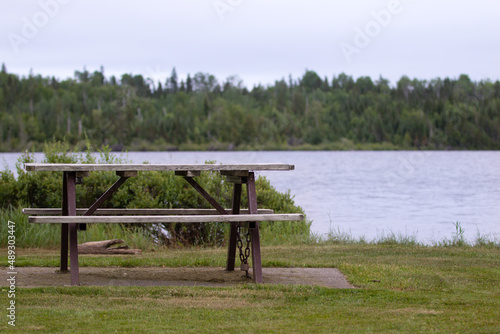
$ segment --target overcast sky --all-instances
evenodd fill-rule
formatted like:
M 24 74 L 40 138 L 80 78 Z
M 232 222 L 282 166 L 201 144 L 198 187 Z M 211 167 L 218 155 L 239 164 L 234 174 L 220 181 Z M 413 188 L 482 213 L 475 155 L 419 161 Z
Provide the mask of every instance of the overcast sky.
M 140 74 L 163 82 L 175 65 L 180 78 L 201 71 L 213 74 L 221 81 L 234 74 L 239 76 L 249 88 L 258 83 L 268 84 L 291 75 L 298 79 L 307 68 L 329 78 L 343 72 L 356 77 L 368 75 L 375 79 L 381 75 L 394 83 L 403 75 L 423 79 L 442 77 L 456 78 L 464 72 L 476 81 L 485 79 L 500 80 L 500 0 L 353 0 L 349 1 L 325 0 L 178 0 L 132 1 L 60 0 L 14 1 L 0 0 L 0 62 L 4 62 L 9 72 L 25 75 L 32 69 L 35 74 L 52 75 L 62 79 L 73 76 L 74 70 L 82 70 L 84 66 L 91 72 L 104 67 L 106 76 L 128 73 Z

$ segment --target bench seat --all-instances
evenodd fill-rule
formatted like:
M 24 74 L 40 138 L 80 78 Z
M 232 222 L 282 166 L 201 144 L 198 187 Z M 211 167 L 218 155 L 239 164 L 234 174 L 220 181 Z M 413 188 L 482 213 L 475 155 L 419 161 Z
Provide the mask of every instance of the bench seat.
M 129 224 L 138 223 L 151 223 L 155 224 L 162 223 L 193 223 L 216 222 L 227 222 L 231 223 L 242 222 L 280 221 L 299 221 L 304 220 L 304 214 L 236 214 L 234 215 L 168 215 L 128 216 L 29 216 L 29 223 L 47 223 L 68 224 L 79 223 L 77 224 L 94 223 L 125 223 Z

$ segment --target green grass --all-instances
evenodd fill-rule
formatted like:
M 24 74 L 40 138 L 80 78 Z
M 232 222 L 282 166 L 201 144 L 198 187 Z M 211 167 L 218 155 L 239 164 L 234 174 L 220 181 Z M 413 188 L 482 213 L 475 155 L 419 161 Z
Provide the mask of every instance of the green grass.
M 258 332 L 297 333 L 360 333 L 375 332 L 436 333 L 497 333 L 500 326 L 500 253 L 499 247 L 424 247 L 417 245 L 331 244 L 324 243 L 315 245 L 271 246 L 262 248 L 264 266 L 338 267 L 358 289 L 343 290 L 306 286 L 285 286 L 255 285 L 221 288 L 193 287 L 91 287 L 19 288 L 16 296 L 18 321 L 16 329 L 9 328 L 5 319 L 0 325 L 1 332 L 55 332 L 93 333 L 120 332 L 127 333 L 194 332 L 213 333 L 217 332 L 252 333 Z M 151 252 L 136 256 L 81 256 L 83 266 L 220 266 L 224 264 L 225 248 L 192 248 Z M 17 264 L 33 266 L 57 265 L 57 252 L 52 250 L 20 249 Z M 1 297 L 1 305 L 8 305 L 5 291 Z

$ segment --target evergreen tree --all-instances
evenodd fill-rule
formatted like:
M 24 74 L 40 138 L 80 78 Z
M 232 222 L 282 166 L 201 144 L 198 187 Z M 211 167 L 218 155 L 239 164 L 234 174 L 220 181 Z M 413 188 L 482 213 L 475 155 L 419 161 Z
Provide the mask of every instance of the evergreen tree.
M 172 73 L 170 79 L 170 87 L 169 87 L 172 93 L 177 93 L 178 89 L 178 79 L 175 67 L 174 67 L 172 71 Z
M 322 86 L 322 90 L 325 92 L 329 91 L 329 87 L 330 89 L 329 85 L 328 78 L 325 76 Z
M 189 74 L 188 75 L 186 81 L 186 92 L 188 93 L 192 93 L 193 91 L 193 83 L 191 78 Z
M 164 92 L 163 91 L 163 87 L 160 81 L 158 84 L 158 87 L 156 91 L 156 95 L 157 97 L 161 97 L 162 96 Z

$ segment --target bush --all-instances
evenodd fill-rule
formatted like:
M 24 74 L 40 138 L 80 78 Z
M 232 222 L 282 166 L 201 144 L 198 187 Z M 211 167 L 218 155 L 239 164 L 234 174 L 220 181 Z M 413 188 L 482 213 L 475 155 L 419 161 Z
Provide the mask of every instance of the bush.
M 103 207 L 118 208 L 210 208 L 209 203 L 204 199 L 184 180 L 171 172 L 139 172 L 137 177 L 131 178 L 119 188 L 112 198 L 105 202 Z M 61 207 L 62 176 L 61 172 L 46 172 L 26 173 L 22 167 L 24 163 L 34 162 L 33 154 L 26 153 L 19 160 L 17 165 L 18 179 L 14 179 L 13 173 L 5 169 L 0 175 L 1 205 L 4 212 L 1 220 L 5 220 L 14 215 L 17 209 L 25 205 L 29 207 Z M 126 230 L 144 235 L 159 245 L 222 245 L 229 231 L 229 224 L 217 223 L 200 223 L 196 224 L 165 224 L 157 226 L 151 224 L 124 226 Z M 260 176 L 256 181 L 259 207 L 272 209 L 277 213 L 303 213 L 302 209 L 294 204 L 293 198 L 289 192 L 281 193 L 275 190 L 266 178 Z M 77 207 L 90 207 L 118 178 L 113 172 L 90 172 L 88 177 L 84 178 L 83 184 L 77 186 Z M 261 224 L 262 243 L 278 243 L 293 239 L 309 237 L 310 222 L 274 222 Z M 227 182 L 218 172 L 202 172 L 196 181 L 224 207 L 230 207 L 232 199 L 232 184 Z M 89 146 L 85 153 L 70 152 L 66 143 L 55 142 L 44 146 L 45 158 L 42 162 L 57 163 L 96 163 Z M 31 225 L 29 234 L 37 234 L 33 229 L 46 229 L 43 233 L 54 233 L 53 237 L 47 237 L 48 242 L 44 244 L 42 238 L 32 243 L 28 240 L 23 246 L 54 246 L 54 240 L 58 240 L 59 233 L 57 229 Z M 100 154 L 99 163 L 120 163 L 127 162 L 113 156 L 106 147 Z M 103 224 L 94 224 L 99 226 L 89 226 L 88 235 L 96 234 L 91 229 L 98 228 L 104 234 Z M 243 188 L 242 206 L 247 207 L 246 192 Z M 113 228 L 110 232 L 109 238 L 116 238 L 117 230 Z M 141 247 L 145 246 L 141 238 Z

